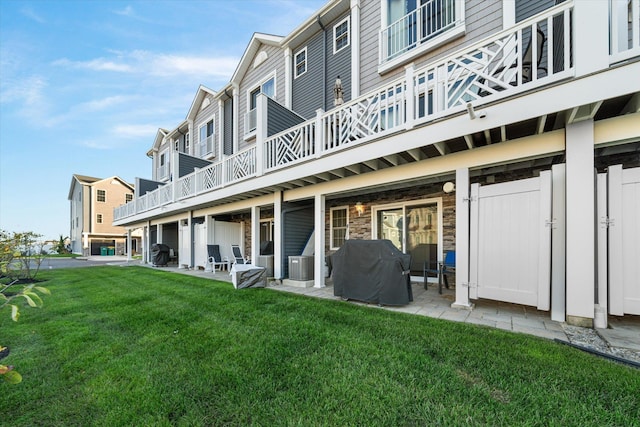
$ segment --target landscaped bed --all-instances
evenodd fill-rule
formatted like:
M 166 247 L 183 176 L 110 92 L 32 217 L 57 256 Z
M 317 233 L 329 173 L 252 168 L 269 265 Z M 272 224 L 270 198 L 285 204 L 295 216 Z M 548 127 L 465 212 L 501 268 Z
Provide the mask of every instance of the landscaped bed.
M 11 347 L 11 354 L 3 363 L 16 365 L 24 380 L 18 385 L 0 384 L 3 399 L 0 423 L 13 426 L 54 425 L 304 425 L 580 425 L 638 425 L 640 418 L 640 370 L 620 365 L 551 341 L 495 329 L 385 311 L 334 301 L 320 300 L 263 289 L 234 290 L 231 284 L 139 267 L 96 267 L 47 271 L 39 276 L 52 294 L 45 297 L 43 309 L 22 308 L 19 323 L 11 322 L 9 310 L 0 311 L 0 344 Z

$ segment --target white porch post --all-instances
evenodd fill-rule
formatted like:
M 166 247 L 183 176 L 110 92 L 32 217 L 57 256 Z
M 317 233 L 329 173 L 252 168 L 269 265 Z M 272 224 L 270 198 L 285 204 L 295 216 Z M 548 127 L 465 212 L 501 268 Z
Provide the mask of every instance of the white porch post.
M 260 206 L 252 206 L 251 209 L 251 262 L 253 265 L 257 265 L 258 258 L 260 249 Z
M 594 212 L 595 207 L 594 172 L 594 125 L 593 118 L 567 125 L 566 130 L 566 288 L 566 314 L 568 323 L 584 326 L 592 326 L 594 315 L 595 291 L 594 253 L 595 249 Z
M 233 145 L 233 151 L 235 154 L 238 150 L 239 144 L 239 126 L 240 120 L 238 119 L 239 115 L 239 88 L 237 84 L 233 84 L 233 89 L 232 93 L 233 99 L 232 103 L 233 113 L 233 117 L 236 118 L 232 121 Z
M 405 114 L 406 118 L 405 129 L 410 130 L 414 127 L 415 119 L 415 102 L 414 71 L 414 64 L 412 63 L 405 67 L 405 82 L 406 86 L 405 95 L 405 101 L 406 109 Z
M 325 253 L 325 228 L 326 196 L 323 194 L 316 194 L 314 206 L 314 229 L 315 233 L 314 250 L 314 287 L 319 288 L 325 287 L 324 263 Z
M 157 224 L 157 230 L 156 234 L 157 238 L 156 239 L 156 243 L 159 244 L 163 243 L 163 224 Z
M 273 235 L 274 243 L 273 247 L 274 249 L 274 277 L 277 279 L 282 279 L 282 244 L 283 246 L 282 237 L 282 198 L 281 191 L 276 191 L 274 194 L 274 237 Z
M 286 47 L 284 51 L 285 69 L 285 105 L 288 109 L 292 108 L 292 62 L 292 51 L 290 47 Z
M 552 165 L 552 219 L 551 276 L 551 319 L 560 322 L 564 322 L 566 313 L 565 307 L 566 303 L 565 293 L 566 287 L 565 277 L 566 273 L 565 257 L 566 249 L 566 207 L 565 202 L 566 198 L 565 189 L 565 165 Z
M 456 298 L 451 307 L 457 308 L 472 309 L 473 307 L 469 300 L 469 259 L 470 237 L 469 230 L 470 218 L 469 187 L 469 170 L 466 168 L 456 169 L 456 244 L 455 248 L 456 252 L 456 288 L 455 290 Z
M 132 261 L 132 253 L 131 234 L 131 229 L 127 229 L 126 239 L 127 257 L 127 261 L 128 263 Z

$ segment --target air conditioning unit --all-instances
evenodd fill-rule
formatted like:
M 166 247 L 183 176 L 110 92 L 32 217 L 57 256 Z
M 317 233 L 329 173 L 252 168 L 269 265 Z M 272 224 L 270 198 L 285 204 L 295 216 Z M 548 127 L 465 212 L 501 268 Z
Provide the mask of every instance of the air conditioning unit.
M 289 279 L 293 280 L 304 281 L 313 280 L 314 276 L 314 260 L 313 256 L 289 256 Z
M 266 269 L 266 277 L 274 277 L 274 255 L 259 255 L 256 264 L 258 266 L 267 268 Z

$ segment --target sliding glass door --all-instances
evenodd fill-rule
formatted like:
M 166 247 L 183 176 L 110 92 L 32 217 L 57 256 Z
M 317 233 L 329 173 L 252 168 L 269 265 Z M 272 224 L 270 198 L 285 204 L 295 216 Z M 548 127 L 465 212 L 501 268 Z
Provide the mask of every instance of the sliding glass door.
M 411 276 L 415 278 L 422 277 L 425 263 L 434 269 L 441 256 L 441 247 L 440 243 L 442 238 L 441 211 L 441 203 L 439 199 L 414 202 L 399 205 L 392 205 L 373 208 L 375 213 L 374 236 L 378 239 L 388 239 L 399 249 L 411 255 Z

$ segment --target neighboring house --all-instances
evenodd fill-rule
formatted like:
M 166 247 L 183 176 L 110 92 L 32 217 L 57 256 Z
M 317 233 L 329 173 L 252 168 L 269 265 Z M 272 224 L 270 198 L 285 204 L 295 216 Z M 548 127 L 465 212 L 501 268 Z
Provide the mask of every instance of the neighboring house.
M 138 179 L 135 200 L 114 210 L 114 224 L 143 232 L 144 260 L 149 262 L 152 243 L 165 243 L 178 252 L 180 267 L 197 268 L 206 266 L 206 244 L 220 244 L 222 255 L 231 258 L 230 244 L 239 244 L 245 256 L 259 263 L 272 262 L 275 278 L 290 278 L 288 257 L 313 254 L 312 286 L 325 286 L 324 261 L 348 239 L 388 239 L 412 257 L 411 278 L 422 281 L 423 267 L 443 260 L 447 251 L 456 250 L 456 307 L 471 308 L 473 301 L 498 300 L 548 311 L 551 319 L 579 324 L 607 321 L 595 314 L 640 315 L 640 223 L 640 0 L 580 1 L 532 0 L 332 0 L 285 37 L 254 34 L 229 84 L 215 92 L 201 85 L 184 121 L 171 130 L 159 129 L 150 154 L 154 159 L 151 180 Z M 342 91 L 334 91 L 339 75 Z
M 127 253 L 127 231 L 125 227 L 113 225 L 113 211 L 115 207 L 133 201 L 134 187 L 117 176 L 105 179 L 73 174 L 68 197 L 70 204 L 70 244 L 72 253 L 80 254 L 84 256 L 95 255 L 122 255 Z M 140 247 L 140 237 L 131 239 L 132 252 L 137 252 Z

